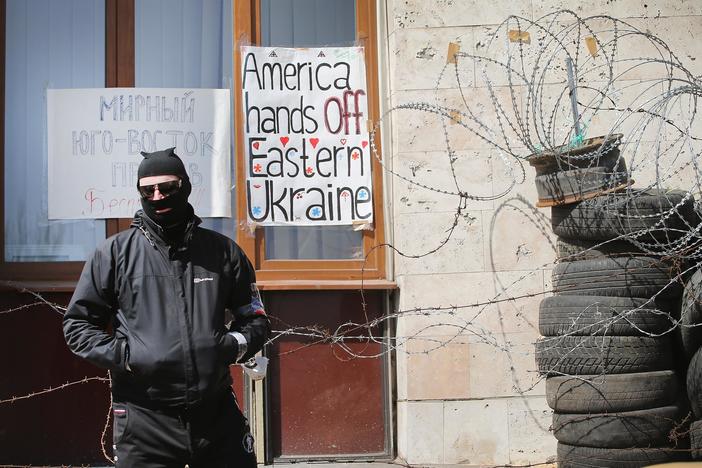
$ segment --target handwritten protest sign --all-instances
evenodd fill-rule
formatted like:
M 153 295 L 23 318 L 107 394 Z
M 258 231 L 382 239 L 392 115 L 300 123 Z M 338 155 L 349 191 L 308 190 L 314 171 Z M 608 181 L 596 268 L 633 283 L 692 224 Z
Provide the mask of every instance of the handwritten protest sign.
M 189 200 L 198 215 L 204 217 L 231 217 L 230 134 L 230 94 L 228 89 L 181 89 L 107 88 L 103 89 L 61 89 L 47 90 L 49 188 L 48 195 L 49 219 L 86 219 L 130 217 L 141 207 L 136 187 L 138 166 L 142 159 L 141 151 L 149 152 L 174 147 L 184 163 L 193 187 Z
M 367 122 L 368 118 L 364 56 L 362 47 L 293 49 L 286 48 L 242 47 L 242 101 L 245 125 L 246 181 L 248 222 L 263 225 L 315 225 L 370 224 L 373 218 L 371 159 Z

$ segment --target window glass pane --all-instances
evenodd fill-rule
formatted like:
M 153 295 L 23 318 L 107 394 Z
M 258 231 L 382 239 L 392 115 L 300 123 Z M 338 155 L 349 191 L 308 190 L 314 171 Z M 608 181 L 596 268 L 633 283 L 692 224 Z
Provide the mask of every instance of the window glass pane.
M 5 260 L 9 262 L 56 261 L 83 261 L 105 237 L 105 221 L 67 220 L 48 221 L 48 183 L 46 93 L 47 88 L 92 88 L 105 86 L 105 0 L 6 0 L 6 77 L 4 121 L 5 129 L 4 163 L 5 167 L 5 218 L 4 222 L 5 244 L 4 248 Z
M 352 46 L 355 42 L 355 13 L 356 5 L 354 0 L 261 0 L 261 41 L 263 46 L 297 47 Z M 334 226 L 332 227 L 265 227 L 266 250 L 265 255 L 267 259 L 363 259 L 362 232 L 353 230 L 352 226 Z
M 135 87 L 175 88 L 233 88 L 232 0 L 135 0 Z M 216 230 L 230 237 L 234 235 L 236 216 L 232 218 L 212 218 L 203 220 L 203 226 Z M 235 207 L 235 193 L 232 189 L 232 211 Z M 231 166 L 233 172 L 236 165 L 232 162 Z M 232 172 L 232 181 L 236 178 Z

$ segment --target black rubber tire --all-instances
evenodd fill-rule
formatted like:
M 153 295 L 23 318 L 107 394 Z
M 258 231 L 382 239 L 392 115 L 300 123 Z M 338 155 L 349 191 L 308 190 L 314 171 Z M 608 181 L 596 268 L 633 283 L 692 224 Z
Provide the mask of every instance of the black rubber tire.
M 697 420 L 692 423 L 690 429 L 690 436 L 691 456 L 693 460 L 702 460 L 702 420 Z
M 677 405 L 660 407 L 626 412 L 582 414 L 554 413 L 552 426 L 554 435 L 558 441 L 570 445 L 604 448 L 654 447 L 666 444 L 672 431 L 682 422 L 681 411 Z
M 565 336 L 544 338 L 537 341 L 535 357 L 538 370 L 543 374 L 552 375 L 566 375 L 617 374 L 666 370 L 672 368 L 672 357 L 670 341 L 664 338 L 595 336 Z
M 553 289 L 556 294 L 563 295 L 589 295 L 650 298 L 657 294 L 657 298 L 668 300 L 677 299 L 682 293 L 682 285 L 672 279 L 676 277 L 677 270 L 672 262 L 648 256 L 624 256 L 559 263 L 553 270 Z
M 659 334 L 669 330 L 673 330 L 677 324 L 668 313 L 657 308 L 653 300 L 638 298 L 602 296 L 581 296 L 559 295 L 545 298 L 540 302 L 539 317 L 539 331 L 544 336 L 576 335 L 578 336 L 595 335 L 624 336 L 640 336 L 648 333 Z
M 662 371 L 622 374 L 575 376 L 555 376 L 546 378 L 546 397 L 549 407 L 560 413 L 596 413 L 630 411 L 665 406 L 673 403 L 679 396 L 679 385 L 676 373 L 671 370 Z
M 557 446 L 557 459 L 559 468 L 638 468 L 654 464 L 675 461 L 689 460 L 689 451 L 685 449 L 676 449 L 668 447 L 648 448 L 636 448 L 614 449 L 583 447 L 564 444 L 559 442 Z
M 682 293 L 680 325 L 680 336 L 682 344 L 686 356 L 689 360 L 702 345 L 702 271 L 697 269 L 687 282 Z
M 557 261 L 562 262 L 569 261 L 593 259 L 612 256 L 635 255 L 641 255 L 642 251 L 634 245 L 624 240 L 608 241 L 592 241 L 576 239 L 569 239 L 558 237 L 556 243 L 557 257 Z
M 686 374 L 686 383 L 688 399 L 692 410 L 697 419 L 702 419 L 702 350 L 698 350 L 694 355 L 689 364 Z
M 671 214 L 671 210 L 683 200 L 687 192 L 677 190 L 629 190 L 625 192 L 609 194 L 587 200 L 580 203 L 553 207 L 551 219 L 553 231 L 557 235 L 565 238 L 589 240 L 607 240 L 616 238 L 622 235 L 630 235 L 645 231 L 636 237 L 639 242 L 658 242 L 680 238 L 698 222 L 694 209 L 694 200 L 691 196 Z
M 551 204 L 556 203 L 565 203 L 583 200 L 616 187 L 621 187 L 628 182 L 628 174 L 617 167 L 617 172 L 612 172 L 612 168 L 596 167 L 590 167 L 558 171 L 536 176 L 535 181 L 539 202 Z M 620 166 L 624 167 L 624 160 L 618 157 L 617 151 L 617 157 L 621 163 Z

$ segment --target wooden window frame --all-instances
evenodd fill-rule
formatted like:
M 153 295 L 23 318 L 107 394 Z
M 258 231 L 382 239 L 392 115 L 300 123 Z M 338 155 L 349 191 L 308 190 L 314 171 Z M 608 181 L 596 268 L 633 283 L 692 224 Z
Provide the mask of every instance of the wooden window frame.
M 237 241 L 255 265 L 258 281 L 264 288 L 281 289 L 305 289 L 305 282 L 314 281 L 309 287 L 325 288 L 344 287 L 343 282 L 351 280 L 356 286 L 359 280 L 370 280 L 363 286 L 383 288 L 392 284 L 385 282 L 385 249 L 372 247 L 385 243 L 382 176 L 384 170 L 376 157 L 371 157 L 372 164 L 374 203 L 374 230 L 363 231 L 362 246 L 365 259 L 333 260 L 271 260 L 265 258 L 265 238 L 262 227 L 257 227 L 253 235 L 247 224 L 246 213 L 244 147 L 244 115 L 241 106 L 241 62 L 240 45 L 261 44 L 261 13 L 260 0 L 236 0 L 233 11 L 235 92 L 233 97 L 236 158 L 237 216 L 238 220 Z M 369 121 L 377 122 L 379 118 L 379 89 L 377 76 L 378 64 L 376 18 L 376 6 L 374 0 L 356 0 L 356 42 L 364 47 L 365 54 Z M 380 134 L 376 130 L 376 141 L 380 142 Z M 380 150 L 380 143 L 375 146 Z
M 4 134 L 5 112 L 5 82 L 6 0 L 0 0 L 0 74 L 0 108 L 2 112 L 0 123 L 0 188 L 0 218 L 3 224 L 0 228 L 0 281 L 18 282 L 38 289 L 71 290 L 77 280 L 84 265 L 84 261 L 52 262 L 5 262 L 5 238 L 4 234 L 5 212 L 5 143 Z M 105 0 L 105 87 L 132 87 L 134 83 L 134 0 Z M 106 219 L 106 236 L 108 237 L 128 227 L 131 219 Z

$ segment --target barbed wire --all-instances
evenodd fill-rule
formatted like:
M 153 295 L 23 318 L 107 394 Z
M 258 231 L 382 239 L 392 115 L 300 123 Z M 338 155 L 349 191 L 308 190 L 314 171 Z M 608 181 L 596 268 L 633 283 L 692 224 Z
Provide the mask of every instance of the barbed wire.
M 104 382 L 110 381 L 108 377 L 93 376 L 95 377 L 87 377 L 74 381 L 69 382 L 53 387 L 51 386 L 45 389 L 19 396 L 15 396 L 3 399 L 0 399 L 0 404 L 11 404 L 23 400 L 47 394 L 53 392 L 63 390 L 70 387 L 95 381 Z

